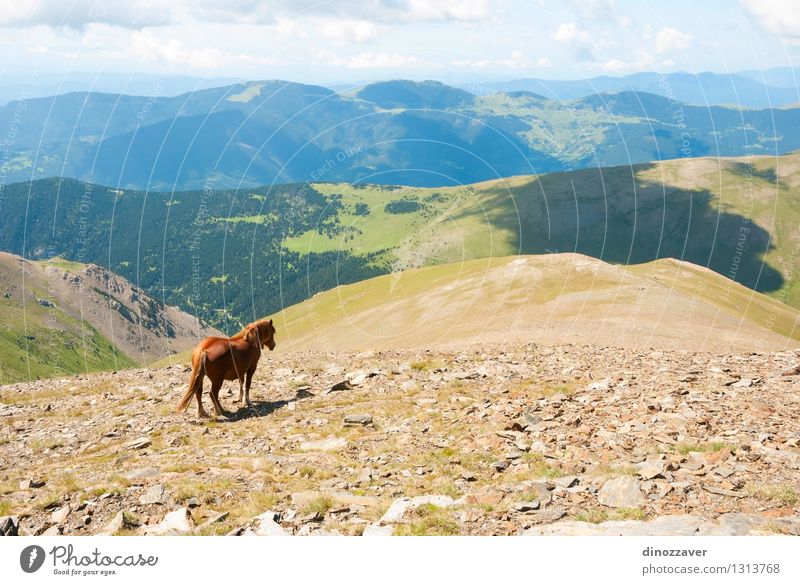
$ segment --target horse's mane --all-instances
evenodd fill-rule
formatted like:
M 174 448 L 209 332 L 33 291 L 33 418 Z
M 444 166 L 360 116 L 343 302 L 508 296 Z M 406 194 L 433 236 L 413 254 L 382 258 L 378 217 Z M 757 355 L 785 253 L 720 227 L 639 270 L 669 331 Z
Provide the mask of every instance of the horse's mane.
M 244 328 L 234 335 L 230 337 L 231 340 L 242 339 L 252 344 L 259 344 L 258 333 L 259 327 L 268 321 L 263 319 L 249 324 L 244 327 Z

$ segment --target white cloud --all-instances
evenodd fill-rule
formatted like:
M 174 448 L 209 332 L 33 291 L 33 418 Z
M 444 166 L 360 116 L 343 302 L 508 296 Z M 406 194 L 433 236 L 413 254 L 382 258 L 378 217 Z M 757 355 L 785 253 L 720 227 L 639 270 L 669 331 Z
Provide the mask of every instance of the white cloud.
M 604 71 L 615 73 L 621 72 L 630 69 L 630 64 L 624 61 L 616 59 L 612 59 L 601 64 L 600 68 Z
M 407 15 L 410 20 L 425 21 L 445 21 L 449 20 L 466 21 L 477 21 L 488 17 L 490 13 L 487 0 L 408 0 Z
M 321 36 L 336 43 L 363 43 L 373 40 L 377 35 L 378 29 L 372 22 L 360 20 L 327 20 L 320 23 L 319 30 Z
M 162 39 L 147 31 L 134 31 L 130 37 L 130 43 L 127 53 L 132 56 L 141 60 L 181 67 L 186 66 L 198 69 L 217 69 L 234 63 L 255 65 L 257 64 L 264 65 L 273 64 L 270 59 L 258 58 L 251 55 L 233 53 L 211 48 L 201 48 L 187 47 L 177 39 Z
M 580 41 L 586 41 L 589 39 L 589 35 L 588 31 L 579 28 L 573 21 L 569 23 L 561 23 L 555 33 L 553 33 L 552 38 L 561 43 L 565 43 L 577 40 Z
M 794 44 L 800 42 L 800 4 L 795 0 L 741 0 L 741 4 L 759 23 L 765 29 L 771 33 L 781 35 Z
M 429 22 L 458 21 L 473 22 L 488 18 L 492 14 L 487 0 L 349 0 L 171 0 L 167 2 L 163 0 L 0 0 L 0 26 L 27 27 L 41 25 L 56 27 L 81 28 L 89 24 L 110 24 L 133 29 L 191 22 L 255 24 L 273 24 L 281 18 L 298 19 L 328 18 L 354 21 L 380 19 L 385 22 Z
M 418 58 L 400 53 L 394 52 L 363 52 L 347 59 L 346 66 L 352 69 L 381 69 L 404 68 L 415 66 L 421 62 Z
M 39 25 L 58 27 L 80 28 L 89 23 L 106 23 L 131 28 L 140 28 L 144 26 L 164 25 L 174 20 L 174 11 L 170 4 L 153 0 L 139 0 L 127 2 L 103 2 L 95 0 L 73 0 L 62 2 L 49 2 L 45 0 L 0 0 L 0 26 L 29 27 Z
M 656 36 L 656 52 L 661 53 L 673 50 L 682 50 L 688 48 L 691 42 L 692 36 L 670 27 L 665 27 L 658 32 Z
M 321 65 L 347 68 L 357 70 L 404 68 L 419 66 L 423 62 L 416 57 L 396 52 L 363 52 L 347 57 L 340 56 L 327 49 L 314 49 L 312 53 L 316 62 Z
M 518 51 L 513 51 L 508 58 L 503 58 L 491 59 L 487 58 L 475 60 L 452 60 L 450 64 L 459 67 L 465 67 L 485 69 L 488 68 L 498 68 L 519 69 L 531 66 L 531 61 L 522 53 Z M 540 59 L 539 62 L 545 61 L 549 64 L 549 59 Z
M 307 34 L 300 22 L 298 20 L 284 17 L 278 17 L 273 25 L 269 27 L 271 33 L 275 34 L 283 38 L 305 38 Z
M 552 67 L 553 65 L 552 61 L 548 58 L 541 58 L 537 59 L 537 64 L 541 67 Z

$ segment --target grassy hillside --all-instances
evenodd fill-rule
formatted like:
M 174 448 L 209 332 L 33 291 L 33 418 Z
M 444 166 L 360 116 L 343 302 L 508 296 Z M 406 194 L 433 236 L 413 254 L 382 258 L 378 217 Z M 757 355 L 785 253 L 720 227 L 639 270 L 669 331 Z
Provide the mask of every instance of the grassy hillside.
M 736 159 L 686 159 L 641 165 L 512 178 L 447 189 L 356 187 L 348 185 L 315 185 L 316 189 L 339 204 L 340 231 L 323 235 L 312 229 L 286 239 L 283 246 L 295 252 L 338 252 L 345 255 L 384 252 L 383 261 L 396 269 L 496 255 L 577 252 L 618 264 L 637 264 L 671 256 L 703 266 L 756 290 L 763 291 L 795 307 L 800 307 L 800 191 L 800 154 L 777 157 L 755 157 Z
M 530 342 L 591 344 L 643 348 L 677 348 L 697 351 L 744 350 L 776 350 L 800 347 L 800 312 L 700 267 L 673 260 L 662 260 L 631 267 L 617 267 L 575 253 L 538 256 L 498 257 L 416 269 L 336 288 L 283 311 L 275 317 L 281 350 L 350 350 L 400 348 L 435 348 L 480 343 Z
M 702 266 L 790 305 L 800 308 L 800 154 L 777 157 L 683 159 L 647 164 L 518 177 L 449 188 L 429 188 L 330 183 L 298 184 L 224 191 L 160 192 L 127 191 L 56 179 L 11 185 L 5 188 L 4 214 L 0 218 L 0 248 L 33 258 L 62 257 L 107 266 L 167 305 L 176 305 L 227 333 L 262 315 L 273 313 L 336 286 L 410 268 L 492 256 L 577 252 L 615 264 L 640 264 L 663 258 L 677 258 Z
M 126 367 L 137 364 L 147 364 L 166 355 L 192 348 L 202 336 L 220 334 L 177 308 L 165 305 L 121 277 L 95 265 L 89 265 L 57 258 L 40 261 L 29 261 L 4 252 L 0 252 L 0 356 L 0 384 L 23 380 Z
M 60 376 L 76 373 L 114 369 L 135 365 L 135 361 L 124 354 L 87 322 L 73 317 L 59 307 L 46 282 L 35 278 L 25 281 L 24 306 L 20 301 L 22 280 L 18 269 L 3 260 L 0 264 L 0 329 L 0 385 L 23 380 Z

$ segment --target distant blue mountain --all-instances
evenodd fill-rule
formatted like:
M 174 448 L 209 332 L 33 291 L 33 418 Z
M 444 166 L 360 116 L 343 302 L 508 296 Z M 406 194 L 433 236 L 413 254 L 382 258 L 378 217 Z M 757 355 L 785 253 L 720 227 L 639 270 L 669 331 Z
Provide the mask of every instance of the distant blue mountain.
M 563 81 L 531 78 L 479 85 L 483 93 L 493 92 L 528 91 L 537 93 L 549 98 L 564 101 L 576 99 L 599 93 L 614 93 L 624 91 L 631 91 L 651 93 L 693 105 L 731 105 L 754 108 L 773 107 L 800 102 L 800 89 L 792 77 L 791 70 L 770 70 L 763 72 L 746 72 L 739 74 L 720 74 L 708 72 L 693 74 L 683 72 L 664 74 L 652 72 L 636 73 L 620 77 L 602 76 L 587 79 Z
M 376 83 L 342 94 L 324 87 L 280 81 L 247 82 L 195 91 L 172 97 L 150 97 L 81 91 L 56 96 L 12 101 L 0 109 L 0 128 L 14 128 L 14 140 L 4 148 L 2 181 L 10 182 L 61 176 L 126 188 L 158 190 L 249 187 L 273 183 L 354 182 L 439 186 L 469 183 L 507 176 L 709 155 L 779 154 L 800 148 L 800 108 L 785 106 L 769 109 L 698 105 L 676 101 L 691 90 L 722 100 L 731 86 L 754 102 L 759 84 L 743 76 L 732 86 L 728 77 L 642 74 L 625 78 L 600 78 L 578 82 L 547 82 L 528 80 L 503 84 L 505 91 L 478 95 L 434 81 L 396 80 Z M 572 97 L 589 89 L 588 96 Z

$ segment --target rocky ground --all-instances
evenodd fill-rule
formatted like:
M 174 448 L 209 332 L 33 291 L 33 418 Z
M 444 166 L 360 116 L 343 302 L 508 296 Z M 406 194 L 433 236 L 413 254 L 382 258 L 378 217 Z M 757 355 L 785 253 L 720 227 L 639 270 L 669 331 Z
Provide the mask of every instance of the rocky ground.
M 585 345 L 484 347 L 452 352 L 280 353 L 280 348 L 263 359 L 252 390 L 254 409 L 232 404 L 239 387 L 229 382 L 221 394 L 231 417 L 199 421 L 194 404 L 184 415 L 172 412 L 186 386 L 188 371 L 183 365 L 155 370 L 131 370 L 0 387 L 0 532 L 27 534 L 499 534 L 693 534 L 800 533 L 800 353 L 729 355 L 584 347 Z

